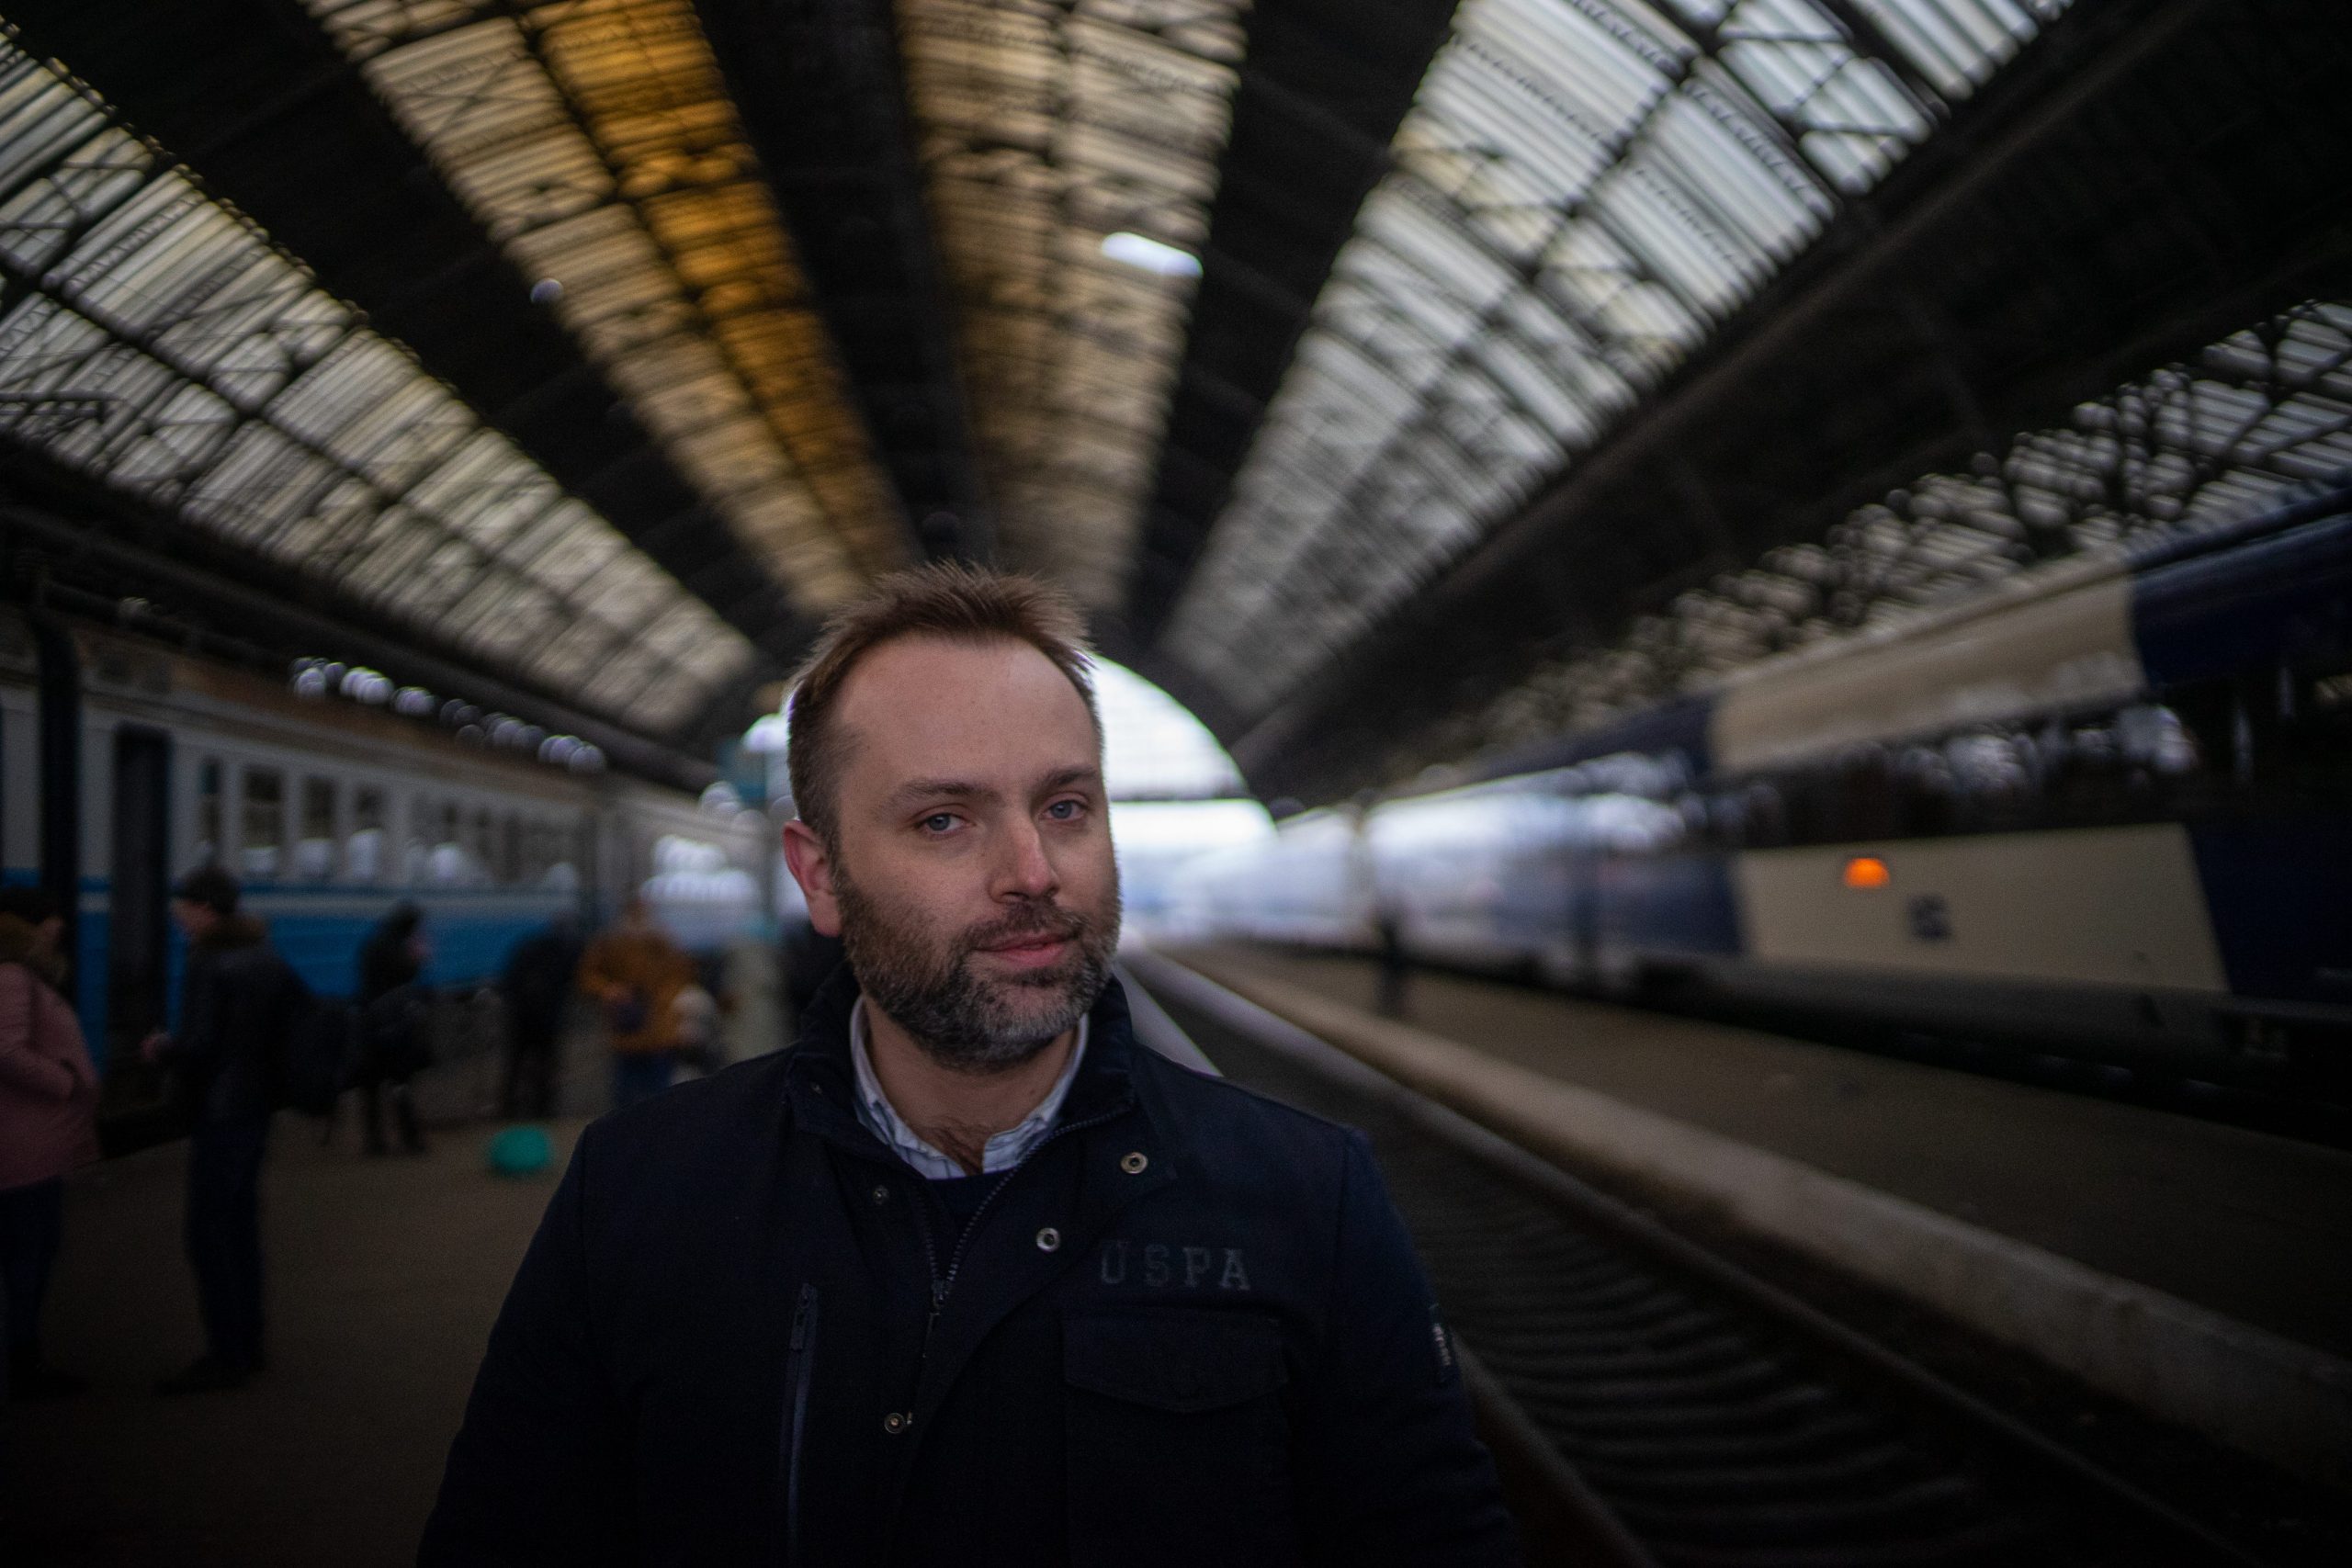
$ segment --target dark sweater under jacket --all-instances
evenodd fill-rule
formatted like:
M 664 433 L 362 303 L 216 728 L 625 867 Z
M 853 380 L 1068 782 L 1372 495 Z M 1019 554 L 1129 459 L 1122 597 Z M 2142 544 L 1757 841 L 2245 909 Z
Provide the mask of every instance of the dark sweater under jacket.
M 1518 1562 L 1517 1544 L 1420 1268 L 1360 1134 L 1171 1064 L 1136 1045 L 1115 983 L 1094 1010 L 1090 1046 L 1055 1131 L 989 1198 L 953 1247 L 933 1195 L 855 1119 L 846 1029 L 855 982 L 845 968 L 816 1000 L 794 1052 L 753 1060 L 600 1121 L 584 1134 L 497 1320 L 419 1557 L 424 1568 L 485 1564 L 904 1564 L 911 1568 L 1501 1564 Z

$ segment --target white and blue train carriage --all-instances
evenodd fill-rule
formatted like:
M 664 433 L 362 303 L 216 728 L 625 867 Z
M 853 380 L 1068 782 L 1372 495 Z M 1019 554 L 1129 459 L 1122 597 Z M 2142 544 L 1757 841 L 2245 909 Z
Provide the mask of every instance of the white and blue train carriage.
M 1283 832 L 1281 855 L 1208 867 L 1194 897 L 1237 932 L 1358 945 L 1385 905 L 1415 956 L 1621 991 L 1693 983 L 1731 999 L 1800 1007 L 1899 1027 L 2018 1039 L 2048 1048 L 2209 1075 L 2346 1087 L 2352 1079 L 2352 491 L 2335 491 L 2231 528 L 2117 559 L 2030 573 L 1975 604 L 1761 663 L 1718 687 L 1510 757 L 1452 791 L 1382 802 L 1364 818 L 1360 849 L 1323 832 Z M 1368 851 L 1369 877 L 1347 869 Z
M 494 977 L 514 942 L 564 910 L 594 922 L 632 890 L 663 891 L 662 857 L 734 869 L 735 876 L 688 878 L 707 924 L 711 886 L 763 886 L 764 838 L 757 813 L 717 814 L 687 793 L 575 764 L 594 758 L 574 745 L 540 750 L 470 743 L 439 726 L 356 701 L 306 698 L 283 681 L 62 615 L 0 613 L 0 844 L 9 882 L 42 884 L 69 907 L 75 1005 L 116 1109 L 153 1096 L 132 1048 L 175 1009 L 185 942 L 168 919 L 168 888 L 187 870 L 212 862 L 234 871 L 282 953 L 319 994 L 347 995 L 356 984 L 356 954 L 370 928 L 399 900 L 421 906 L 433 952 L 426 981 L 460 987 Z M 759 911 L 727 908 L 738 924 Z

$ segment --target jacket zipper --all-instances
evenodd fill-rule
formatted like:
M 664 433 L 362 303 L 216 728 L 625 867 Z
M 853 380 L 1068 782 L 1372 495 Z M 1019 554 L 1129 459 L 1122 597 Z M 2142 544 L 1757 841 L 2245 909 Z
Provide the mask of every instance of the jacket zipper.
M 923 1204 L 915 1205 L 932 1280 L 931 1302 L 917 1368 L 918 1388 L 933 1332 L 958 1275 L 967 1247 L 982 1219 L 1021 1169 L 1046 1145 L 1068 1134 L 1078 1133 L 1106 1123 L 1125 1113 L 1127 1108 L 1123 1107 L 1088 1120 L 1056 1127 L 1008 1168 L 996 1186 L 984 1195 L 963 1227 L 944 1274 L 940 1271 L 932 1228 Z
M 818 1325 L 819 1296 L 813 1282 L 802 1284 L 790 1331 L 788 1373 L 791 1393 L 786 1404 L 785 1441 L 789 1446 L 786 1483 L 786 1562 L 788 1568 L 800 1568 L 798 1540 L 803 1447 Z

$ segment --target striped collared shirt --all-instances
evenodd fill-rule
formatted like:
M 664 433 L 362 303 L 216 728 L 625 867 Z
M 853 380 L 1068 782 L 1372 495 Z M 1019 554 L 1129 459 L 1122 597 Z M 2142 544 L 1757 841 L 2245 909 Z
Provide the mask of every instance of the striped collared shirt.
M 968 1174 L 954 1158 L 933 1147 L 902 1121 L 881 1089 L 869 1055 L 866 1003 L 861 996 L 854 1005 L 848 1030 L 857 1089 L 856 1111 L 861 1123 L 922 1176 L 933 1180 L 961 1179 Z M 983 1173 L 992 1174 L 1011 1169 L 1051 1132 L 1073 1082 L 1087 1046 L 1090 1020 L 1080 1018 L 1076 1041 L 1064 1068 L 1049 1092 L 1021 1122 L 989 1138 L 983 1151 Z

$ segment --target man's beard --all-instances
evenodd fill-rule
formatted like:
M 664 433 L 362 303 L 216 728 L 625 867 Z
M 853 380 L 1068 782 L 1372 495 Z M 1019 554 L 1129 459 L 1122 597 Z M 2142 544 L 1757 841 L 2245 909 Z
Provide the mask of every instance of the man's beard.
M 1084 1017 L 1108 983 L 1121 921 L 1115 881 L 1106 912 L 1092 917 L 1049 900 L 1028 900 L 1005 915 L 947 939 L 935 938 L 918 922 L 865 895 L 836 861 L 834 886 L 846 955 L 865 996 L 941 1065 L 967 1073 L 1002 1072 L 1031 1058 Z M 1052 967 L 987 979 L 974 970 L 976 953 L 1027 937 L 1057 938 L 1070 942 L 1072 950 Z

